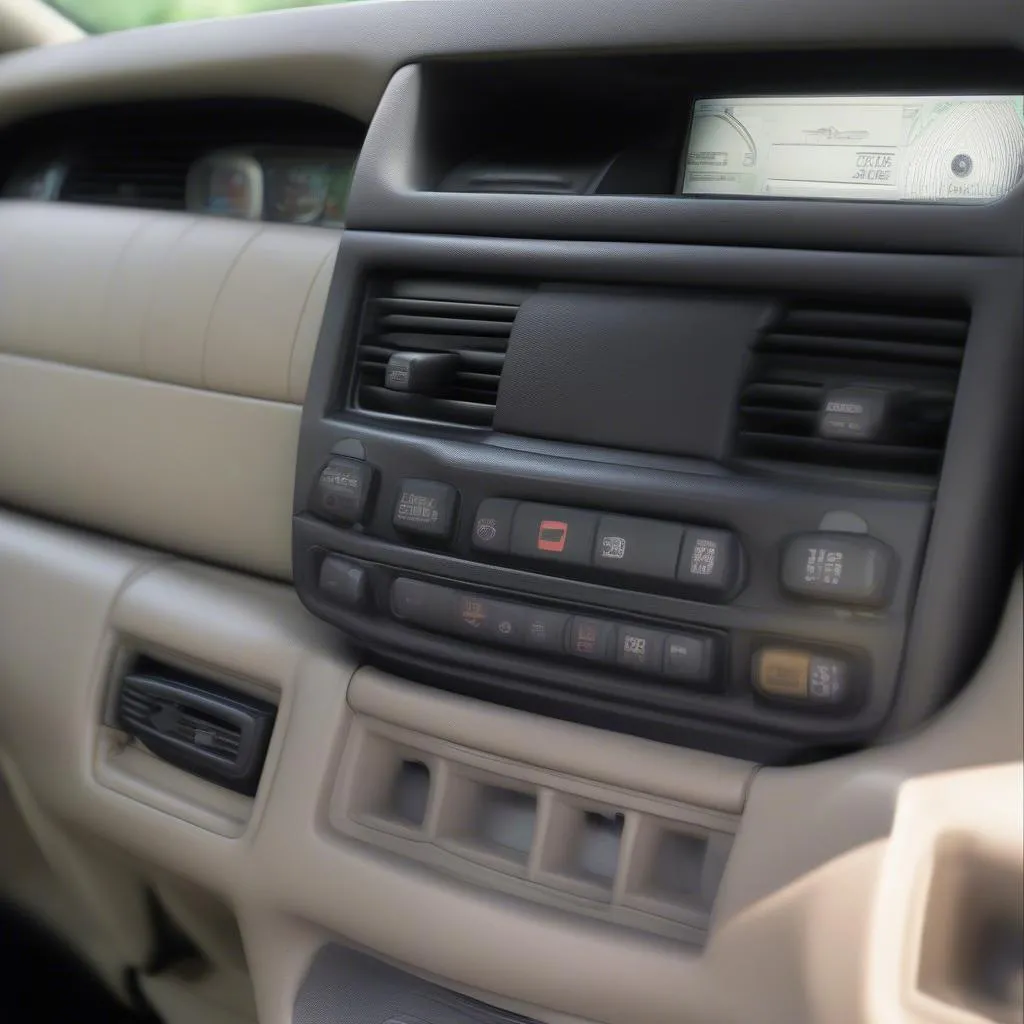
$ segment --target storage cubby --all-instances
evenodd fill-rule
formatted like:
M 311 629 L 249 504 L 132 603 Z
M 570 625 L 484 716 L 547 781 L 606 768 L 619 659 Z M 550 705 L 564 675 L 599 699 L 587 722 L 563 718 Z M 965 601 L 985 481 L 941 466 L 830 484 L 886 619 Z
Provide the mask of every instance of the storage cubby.
M 629 904 L 654 914 L 688 920 L 706 920 L 710 912 L 724 869 L 732 839 L 731 835 L 684 824 L 645 818 L 640 822 L 630 861 L 623 899 Z
M 581 896 L 607 901 L 611 899 L 619 862 L 625 819 L 624 813 L 613 808 L 573 802 L 554 795 L 537 877 L 542 883 L 565 889 Z
M 702 901 L 702 879 L 708 847 L 707 837 L 676 831 L 662 830 L 655 844 L 655 851 L 648 880 L 651 891 L 679 902 L 693 902 L 699 905 Z
M 439 825 L 438 841 L 454 852 L 487 862 L 497 862 L 525 871 L 533 844 L 537 818 L 537 796 L 535 791 L 510 786 L 503 780 L 491 779 L 485 776 L 453 772 L 448 780 Z
M 359 768 L 352 794 L 349 813 L 358 819 L 402 829 L 421 831 L 425 827 L 427 812 L 434 775 L 428 758 L 422 754 L 368 734 L 365 738 L 359 760 Z
M 336 832 L 413 860 L 456 879 L 568 911 L 690 943 L 702 942 L 737 820 L 731 815 L 622 791 L 447 744 L 375 720 L 371 727 L 356 719 L 339 767 L 338 781 L 329 803 L 329 823 Z
M 398 819 L 418 828 L 424 824 L 428 804 L 431 780 L 430 770 L 423 761 L 403 758 L 394 779 L 391 792 L 390 809 Z

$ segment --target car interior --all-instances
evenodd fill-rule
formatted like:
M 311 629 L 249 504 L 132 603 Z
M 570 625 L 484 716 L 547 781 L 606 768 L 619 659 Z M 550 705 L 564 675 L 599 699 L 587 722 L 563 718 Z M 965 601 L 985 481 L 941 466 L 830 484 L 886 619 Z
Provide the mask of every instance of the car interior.
M 369 0 L 90 34 L 43 0 L 0 0 L 0 1020 L 244 1024 L 1016 1024 L 1024 1022 L 1024 592 L 1021 521 L 1024 354 L 1024 4 L 1013 0 Z

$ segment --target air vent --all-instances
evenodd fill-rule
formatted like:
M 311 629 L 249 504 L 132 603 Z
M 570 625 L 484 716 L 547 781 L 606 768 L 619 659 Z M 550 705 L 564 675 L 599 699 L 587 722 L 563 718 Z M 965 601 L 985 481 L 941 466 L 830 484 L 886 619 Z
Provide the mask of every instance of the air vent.
M 276 712 L 270 704 L 227 689 L 215 683 L 148 658 L 141 658 L 122 680 L 117 701 L 117 724 L 126 732 L 140 739 L 154 754 L 182 769 L 234 790 L 251 795 L 256 790 Z
M 225 722 L 201 710 L 169 702 L 162 696 L 153 693 L 151 687 L 138 680 L 128 679 L 123 686 L 120 698 L 120 712 L 122 723 L 137 731 L 156 726 L 162 735 L 205 750 L 211 755 L 233 761 L 237 758 L 241 742 L 241 726 Z
M 740 399 L 736 455 L 743 458 L 935 477 L 940 469 L 969 324 L 965 313 L 889 310 L 796 304 L 786 309 L 755 345 L 750 371 Z M 837 392 L 851 393 L 846 389 L 863 389 L 880 399 L 885 411 L 882 426 L 861 439 L 824 438 L 821 423 L 826 401 Z
M 466 191 L 482 193 L 531 194 L 580 194 L 586 186 L 586 180 L 577 180 L 555 173 L 550 174 L 522 172 L 518 173 L 482 172 L 471 178 L 467 184 Z
M 80 203 L 163 210 L 184 210 L 186 205 L 186 181 L 191 157 L 168 153 L 164 155 L 148 151 L 145 156 L 133 151 L 106 150 L 90 153 L 78 160 L 71 161 L 68 173 L 60 193 L 61 200 Z
M 609 164 L 609 156 L 600 159 L 532 165 L 494 161 L 473 161 L 460 165 L 445 178 L 441 186 L 441 191 L 454 192 L 554 195 L 581 195 L 589 193 L 594 188 Z
M 373 286 L 368 294 L 357 355 L 355 401 L 360 410 L 447 423 L 483 427 L 491 426 L 508 342 L 518 309 L 531 289 L 526 286 L 406 279 Z M 397 390 L 388 384 L 388 364 L 396 354 L 432 354 L 455 355 L 448 370 L 427 389 Z

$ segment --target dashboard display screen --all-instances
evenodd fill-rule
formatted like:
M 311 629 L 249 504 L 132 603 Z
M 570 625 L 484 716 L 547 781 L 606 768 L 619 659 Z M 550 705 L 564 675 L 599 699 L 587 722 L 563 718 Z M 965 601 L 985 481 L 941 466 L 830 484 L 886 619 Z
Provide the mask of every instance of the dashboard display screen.
M 1007 194 L 1024 176 L 1024 96 L 836 96 L 828 97 L 703 98 L 695 102 L 680 189 L 684 195 L 745 196 L 952 203 L 990 202 Z

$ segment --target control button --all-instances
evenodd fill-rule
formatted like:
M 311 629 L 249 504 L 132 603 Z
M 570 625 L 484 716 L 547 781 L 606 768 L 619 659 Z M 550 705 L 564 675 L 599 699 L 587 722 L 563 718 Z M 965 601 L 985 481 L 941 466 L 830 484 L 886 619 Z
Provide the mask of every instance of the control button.
M 335 457 L 331 459 L 320 473 L 316 490 L 316 511 L 325 517 L 348 523 L 356 523 L 362 520 L 370 495 L 374 476 L 374 468 L 366 463 L 351 459 Z
M 518 556 L 584 566 L 590 566 L 595 533 L 597 528 L 598 516 L 594 513 L 568 508 L 521 502 L 515 510 L 511 538 L 511 552 Z
M 472 594 L 457 594 L 455 598 L 455 607 L 454 622 L 457 629 L 470 635 L 476 634 L 481 635 L 490 613 L 489 603 L 485 598 Z
M 458 593 L 455 598 L 454 613 L 455 629 L 459 634 L 484 641 L 513 645 L 519 644 L 523 635 L 524 612 L 521 607 L 470 593 Z
M 683 527 L 659 521 L 616 516 L 601 516 L 598 526 L 593 552 L 593 566 L 622 574 L 674 580 L 683 534 Z
M 496 553 L 508 553 L 510 545 L 513 518 L 518 502 L 502 499 L 487 499 L 478 506 L 471 534 L 471 544 L 476 549 Z
M 851 387 L 831 390 L 826 394 L 818 425 L 819 436 L 827 439 L 847 441 L 875 441 L 884 430 L 890 395 L 885 390 Z
M 428 395 L 436 394 L 454 379 L 460 360 L 456 353 L 430 352 L 396 352 L 389 357 L 385 373 L 385 386 L 391 390 Z
M 492 613 L 488 621 L 488 628 L 487 637 L 495 642 L 508 645 L 519 645 L 522 641 L 525 616 L 524 610 L 521 606 L 500 602 L 492 602 Z
M 358 608 L 365 604 L 368 592 L 368 583 L 366 571 L 361 566 L 337 556 L 329 555 L 322 562 L 319 578 L 319 588 L 334 601 L 352 608 Z
M 846 663 L 837 659 L 815 655 L 811 659 L 810 678 L 808 689 L 808 696 L 811 702 L 818 704 L 836 705 L 844 703 L 849 699 L 849 675 Z
M 728 531 L 693 527 L 686 527 L 677 573 L 677 579 L 689 586 L 726 593 L 734 586 L 739 568 L 739 547 L 735 536 Z
M 569 634 L 569 653 L 576 656 L 594 660 L 605 661 L 609 660 L 609 653 L 615 640 L 615 628 L 613 624 L 604 621 L 581 617 L 574 617 L 571 622 Z
M 712 679 L 714 663 L 714 640 L 709 637 L 686 634 L 673 634 L 667 637 L 665 645 L 663 671 L 666 676 L 687 682 L 706 683 Z
M 622 666 L 642 672 L 657 673 L 661 671 L 665 639 L 665 633 L 645 628 L 630 626 L 619 626 L 617 631 L 616 650 L 616 661 Z
M 420 626 L 446 632 L 453 631 L 453 611 L 455 592 L 445 587 L 404 578 L 394 580 L 391 591 L 391 605 L 393 613 L 398 617 Z
M 415 479 L 406 479 L 401 482 L 393 516 L 393 524 L 399 530 L 424 536 L 446 539 L 451 535 L 458 494 L 454 487 L 440 482 Z
M 807 533 L 794 538 L 787 543 L 782 562 L 782 585 L 789 592 L 798 596 L 838 602 L 879 606 L 885 603 L 888 578 L 893 560 L 892 550 L 874 538 L 856 534 Z
M 525 608 L 521 644 L 525 648 L 536 651 L 561 654 L 565 652 L 565 639 L 566 629 L 569 618 L 568 614 L 537 608 Z
M 810 704 L 834 706 L 848 702 L 850 695 L 850 673 L 846 662 L 833 657 L 784 648 L 767 648 L 756 653 L 754 665 L 754 685 L 766 696 L 799 700 Z
M 787 649 L 776 649 L 772 648 L 759 651 L 755 658 L 754 682 L 756 687 L 766 695 L 799 699 L 806 699 L 808 695 L 808 687 L 810 675 L 811 655 L 805 652 Z

